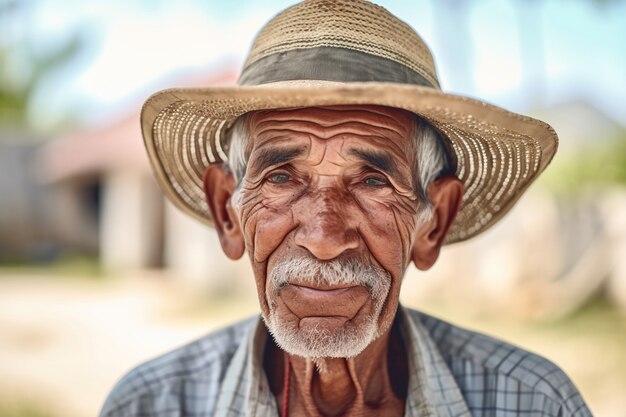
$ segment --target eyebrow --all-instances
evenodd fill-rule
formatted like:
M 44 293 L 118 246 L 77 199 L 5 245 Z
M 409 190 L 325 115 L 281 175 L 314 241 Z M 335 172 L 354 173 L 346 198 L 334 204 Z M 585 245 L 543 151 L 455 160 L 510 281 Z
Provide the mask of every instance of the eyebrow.
M 377 168 L 395 178 L 399 178 L 399 172 L 393 157 L 387 153 L 368 150 L 354 149 L 350 149 L 349 154 L 356 157 Z
M 268 148 L 260 150 L 256 156 L 253 164 L 257 172 L 261 172 L 266 168 L 270 166 L 283 163 L 294 159 L 304 153 L 304 148 L 300 147 L 286 147 L 281 148 Z

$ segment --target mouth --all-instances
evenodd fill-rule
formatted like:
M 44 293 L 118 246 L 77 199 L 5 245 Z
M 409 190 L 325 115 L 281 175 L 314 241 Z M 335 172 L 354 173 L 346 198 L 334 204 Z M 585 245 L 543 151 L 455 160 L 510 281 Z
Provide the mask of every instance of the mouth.
M 326 292 L 329 291 L 331 292 L 344 290 L 356 287 L 358 285 L 350 284 L 326 285 L 325 284 L 315 285 L 308 284 L 295 282 L 289 282 L 288 285 L 293 286 L 306 291 L 306 290 Z
M 365 302 L 369 296 L 369 292 L 365 287 L 358 285 L 327 285 L 313 286 L 309 284 L 299 284 L 291 283 L 281 290 L 281 298 L 290 310 L 300 318 L 309 317 L 329 317 L 333 316 L 352 317 Z

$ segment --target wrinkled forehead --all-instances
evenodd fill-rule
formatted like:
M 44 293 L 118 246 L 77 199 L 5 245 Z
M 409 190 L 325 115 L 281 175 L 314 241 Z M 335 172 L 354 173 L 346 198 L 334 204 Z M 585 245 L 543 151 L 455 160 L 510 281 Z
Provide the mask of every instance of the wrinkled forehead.
M 254 112 L 250 118 L 250 126 L 252 130 L 259 129 L 269 122 L 306 121 L 324 126 L 330 126 L 350 122 L 356 122 L 375 127 L 393 129 L 405 133 L 410 133 L 416 115 L 405 110 L 390 107 L 370 105 L 339 105 L 337 106 L 328 106 L 282 109 L 277 109 Z
M 286 145 L 292 140 L 303 137 L 307 137 L 319 139 L 333 139 L 337 137 L 360 139 L 366 146 L 393 148 L 397 156 L 413 154 L 413 146 L 411 139 L 415 125 L 415 115 L 404 110 L 381 106 L 365 105 L 337 106 L 314 107 L 260 111 L 250 115 L 248 123 L 249 132 L 255 148 L 279 144 Z

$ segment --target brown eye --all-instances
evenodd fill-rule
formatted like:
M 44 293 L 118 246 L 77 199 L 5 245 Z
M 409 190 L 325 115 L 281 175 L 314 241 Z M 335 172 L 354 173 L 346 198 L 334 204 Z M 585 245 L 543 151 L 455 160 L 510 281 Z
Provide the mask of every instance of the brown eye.
M 287 183 L 291 178 L 289 174 L 282 172 L 277 172 L 279 173 L 275 173 L 268 175 L 267 179 L 270 183 L 279 184 Z

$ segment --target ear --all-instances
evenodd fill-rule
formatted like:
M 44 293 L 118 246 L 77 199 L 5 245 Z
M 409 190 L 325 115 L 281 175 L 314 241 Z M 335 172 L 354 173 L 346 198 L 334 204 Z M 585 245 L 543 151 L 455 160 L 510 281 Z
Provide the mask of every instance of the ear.
M 204 192 L 223 251 L 229 258 L 235 260 L 241 258 L 244 252 L 244 240 L 242 231 L 239 224 L 237 214 L 231 204 L 231 198 L 236 188 L 236 180 L 230 171 L 222 164 L 213 164 L 208 167 L 204 174 Z
M 428 195 L 432 204 L 433 212 L 431 218 L 419 227 L 413 247 L 412 252 L 412 259 L 417 268 L 421 270 L 427 270 L 434 264 L 438 257 L 442 246 L 448 231 L 454 220 L 460 208 L 464 189 L 462 184 L 459 179 L 453 176 L 446 176 L 433 181 L 428 188 Z

